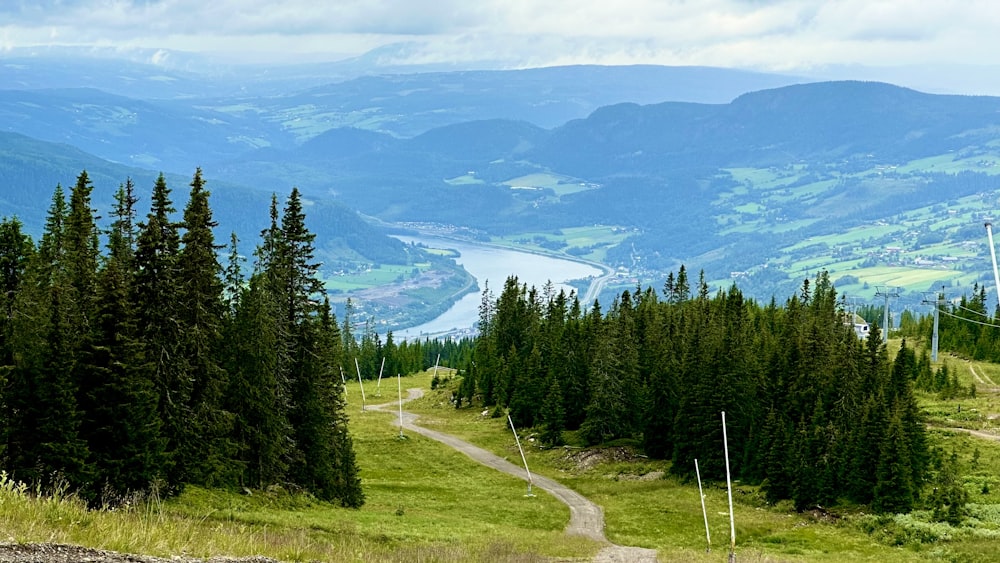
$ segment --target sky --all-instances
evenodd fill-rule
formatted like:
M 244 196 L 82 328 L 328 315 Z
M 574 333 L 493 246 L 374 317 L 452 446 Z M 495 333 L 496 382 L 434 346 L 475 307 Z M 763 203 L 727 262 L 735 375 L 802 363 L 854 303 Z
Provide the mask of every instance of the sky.
M 57 45 L 96 47 L 123 52 L 151 50 L 150 62 L 167 63 L 172 51 L 196 52 L 231 62 L 281 62 L 338 60 L 390 44 L 407 43 L 405 51 L 393 51 L 391 63 L 473 63 L 487 60 L 508 68 L 590 63 L 698 65 L 785 72 L 808 72 L 832 66 L 917 67 L 1000 65 L 1000 3 L 987 0 L 342 0 L 1 0 L 0 5 L 0 54 L 21 48 Z

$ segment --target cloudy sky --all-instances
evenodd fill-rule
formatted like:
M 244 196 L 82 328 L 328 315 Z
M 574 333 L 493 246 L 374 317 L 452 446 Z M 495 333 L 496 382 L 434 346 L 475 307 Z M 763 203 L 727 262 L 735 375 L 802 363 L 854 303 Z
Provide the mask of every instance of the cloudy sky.
M 1000 65 L 1000 3 L 990 0 L 353 0 L 1 0 L 0 5 L 0 52 L 43 45 L 86 45 L 128 50 L 137 48 L 194 51 L 233 60 L 265 61 L 328 60 L 356 55 L 386 44 L 408 42 L 407 62 L 468 62 L 487 60 L 514 67 L 575 63 L 705 65 L 781 71 L 802 71 L 830 65 L 926 65 L 939 64 Z

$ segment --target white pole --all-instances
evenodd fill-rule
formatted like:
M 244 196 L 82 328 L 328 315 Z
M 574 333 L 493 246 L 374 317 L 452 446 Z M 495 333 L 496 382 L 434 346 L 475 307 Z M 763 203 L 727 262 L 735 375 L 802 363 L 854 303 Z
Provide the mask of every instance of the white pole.
M 705 524 L 707 545 L 706 552 L 711 552 L 711 544 L 709 526 L 705 502 L 705 497 L 702 490 L 702 485 L 700 477 L 700 472 L 697 459 L 695 459 L 696 474 L 698 483 L 700 500 Z
M 397 380 L 399 403 L 399 416 L 400 434 L 400 438 L 403 438 L 403 416 L 402 405 L 401 384 L 400 375 L 401 374 L 397 373 Z
M 724 452 L 726 464 L 727 488 L 731 529 L 731 538 L 729 558 L 729 562 L 735 562 L 735 530 L 733 506 L 731 485 L 730 468 L 728 453 L 728 446 L 726 426 L 725 412 L 722 410 L 722 419 L 724 439 Z
M 344 392 L 345 405 L 346 407 L 347 403 L 346 380 L 342 366 L 338 366 L 340 367 L 340 373 L 342 377 L 342 383 L 344 387 Z
M 521 446 L 518 435 L 509 414 L 508 415 L 508 420 L 512 429 L 526 471 L 528 483 L 528 491 L 526 496 L 534 496 L 532 493 L 532 480 L 524 452 Z
M 1000 305 L 1000 272 L 998 269 L 996 255 L 992 233 L 991 223 L 987 222 L 985 225 L 987 231 L 990 250 L 992 262 L 995 281 L 998 293 L 998 305 Z
M 433 377 L 437 376 L 438 367 L 440 358 L 440 353 L 438 353 L 434 368 Z
M 384 368 L 385 361 L 385 357 L 384 356 L 382 360 L 378 378 L 377 385 L 377 389 L 376 396 L 379 397 L 381 396 L 380 391 L 380 383 L 381 381 Z
M 361 390 L 362 400 L 362 412 L 366 411 L 365 410 L 365 406 L 366 400 L 362 382 L 360 370 L 357 358 L 355 358 L 356 367 L 359 381 L 359 386 Z

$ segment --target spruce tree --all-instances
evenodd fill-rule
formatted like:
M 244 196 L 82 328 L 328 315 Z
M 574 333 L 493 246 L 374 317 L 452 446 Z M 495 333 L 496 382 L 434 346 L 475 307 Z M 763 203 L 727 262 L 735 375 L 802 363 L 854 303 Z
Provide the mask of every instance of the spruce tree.
M 564 443 L 562 433 L 565 428 L 565 410 L 563 406 L 563 398 L 562 389 L 557 379 L 552 376 L 546 397 L 538 417 L 542 427 L 541 439 L 543 443 L 552 446 L 558 446 Z
M 222 269 L 218 261 L 213 229 L 217 224 L 213 219 L 207 190 L 199 167 L 194 174 L 188 202 L 183 214 L 184 231 L 178 256 L 178 321 L 180 325 L 181 348 L 190 381 L 190 402 L 188 409 L 192 417 L 185 429 L 186 433 L 179 443 L 180 456 L 177 461 L 187 468 L 187 480 L 201 484 L 214 484 L 230 482 L 229 470 L 232 448 L 228 440 L 232 416 L 222 408 L 227 375 L 218 362 L 224 312 Z
M 15 299 L 22 283 L 28 263 L 35 251 L 34 245 L 30 237 L 22 232 L 23 224 L 16 218 L 4 217 L 0 223 L 0 368 L 14 366 L 12 343 L 12 322 L 15 312 Z M 0 379 L 0 389 L 3 389 L 2 379 Z
M 242 291 L 233 321 L 227 329 L 226 365 L 229 376 L 229 390 L 227 394 L 227 410 L 235 415 L 232 430 L 232 438 L 236 449 L 235 454 L 242 472 L 239 480 L 242 485 L 259 489 L 285 481 L 290 461 L 294 438 L 288 415 L 290 403 L 289 392 L 278 372 L 278 353 L 280 338 L 277 322 L 279 311 L 276 299 L 260 274 L 250 278 L 248 287 Z
M 7 370 L 3 397 L 4 411 L 4 468 L 15 479 L 31 483 L 38 483 L 45 468 L 39 468 L 38 440 L 36 432 L 47 406 L 41 401 L 46 362 L 50 359 L 49 341 L 53 293 L 51 289 L 55 262 L 63 257 L 63 234 L 67 209 L 62 187 L 58 184 L 54 190 L 39 248 L 26 263 L 19 289 L 13 296 L 13 313 L 10 317 L 9 348 L 14 364 Z
M 128 498 L 128 493 L 152 490 L 163 478 L 164 446 L 154 385 L 143 366 L 142 347 L 136 336 L 135 313 L 131 300 L 131 274 L 127 252 L 113 249 L 99 277 L 100 288 L 97 312 L 97 334 L 91 354 L 91 367 L 99 383 L 87 399 L 86 433 L 96 471 L 99 476 L 97 501 L 105 505 L 113 505 Z M 110 237 L 114 240 L 119 237 L 113 232 Z
M 140 224 L 135 259 L 136 273 L 132 299 L 136 309 L 136 324 L 142 348 L 144 376 L 153 381 L 157 395 L 157 407 L 165 439 L 167 487 L 173 489 L 183 484 L 189 468 L 183 462 L 183 448 L 192 416 L 190 405 L 192 382 L 183 351 L 184 338 L 181 332 L 179 289 L 181 285 L 179 259 L 180 237 L 177 224 L 170 218 L 175 211 L 165 179 L 161 173 L 154 185 L 150 209 L 145 222 Z
M 901 413 L 897 409 L 892 415 L 881 446 L 876 472 L 876 480 L 873 492 L 872 509 L 880 513 L 907 513 L 914 507 L 916 484 L 913 480 L 913 472 L 911 467 L 910 446 L 907 433 L 902 422 Z

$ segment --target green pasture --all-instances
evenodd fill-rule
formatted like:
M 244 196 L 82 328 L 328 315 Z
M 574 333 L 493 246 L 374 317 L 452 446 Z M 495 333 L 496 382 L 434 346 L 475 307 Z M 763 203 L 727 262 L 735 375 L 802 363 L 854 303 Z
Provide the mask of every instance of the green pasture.
M 747 214 L 754 215 L 759 214 L 766 210 L 766 207 L 761 204 L 752 202 L 741 205 L 732 207 L 732 210 L 743 214 Z
M 911 161 L 897 167 L 898 173 L 931 172 L 956 173 L 967 171 L 974 171 L 989 174 L 1000 174 L 1000 155 L 992 154 L 982 154 L 960 157 L 953 154 L 945 154 Z
M 741 222 L 734 226 L 720 231 L 720 235 L 762 233 L 760 232 L 779 233 L 790 232 L 807 228 L 811 225 L 820 221 L 820 219 L 812 218 L 807 218 L 793 221 L 775 222 L 767 222 L 763 219 L 753 219 L 749 220 L 745 217 L 741 217 Z
M 590 248 L 591 252 L 578 256 L 570 256 L 571 258 L 588 260 L 602 263 L 608 248 L 620 243 L 633 234 L 633 231 L 609 225 L 593 225 L 591 226 L 562 228 L 554 231 L 532 231 L 493 237 L 491 243 L 515 249 L 525 249 L 536 252 L 552 255 L 568 255 L 565 251 L 571 248 Z M 554 251 L 537 243 L 535 239 L 543 239 L 547 241 L 558 241 L 565 244 L 563 251 Z
M 503 184 L 513 188 L 516 187 L 523 187 L 544 188 L 553 190 L 557 197 L 592 189 L 578 179 L 562 175 L 544 172 L 538 172 L 510 179 L 503 182 Z
M 800 171 L 796 169 L 788 170 L 779 170 L 772 168 L 765 169 L 755 168 L 729 168 L 724 170 L 730 174 L 734 181 L 748 185 L 755 190 L 768 190 L 776 188 L 781 188 L 798 180 L 801 176 Z
M 898 287 L 913 288 L 921 287 L 926 289 L 933 282 L 938 280 L 959 277 L 961 273 L 947 270 L 927 269 L 920 269 L 908 267 L 884 266 L 877 266 L 866 268 L 861 268 L 847 272 L 872 285 L 885 285 Z
M 445 182 L 451 185 L 475 185 L 484 184 L 484 181 L 478 178 L 474 175 L 468 174 L 449 179 L 446 179 Z
M 594 226 L 561 228 L 565 241 L 571 246 L 584 246 L 598 244 L 607 244 L 611 245 L 618 244 L 624 240 L 633 233 L 628 230 L 609 225 L 592 225 Z
M 341 276 L 328 274 L 323 281 L 327 290 L 339 290 L 345 292 L 350 292 L 393 283 L 411 277 L 414 268 L 424 271 L 430 267 L 430 263 L 411 265 L 381 265 L 362 272 L 350 273 Z

